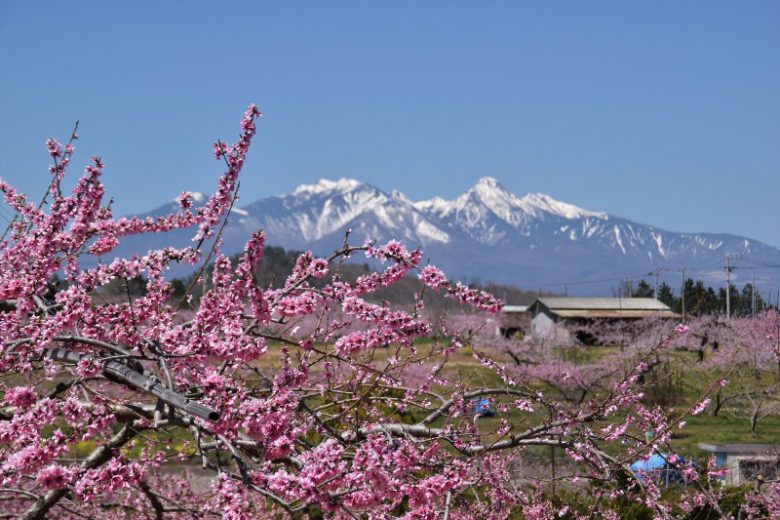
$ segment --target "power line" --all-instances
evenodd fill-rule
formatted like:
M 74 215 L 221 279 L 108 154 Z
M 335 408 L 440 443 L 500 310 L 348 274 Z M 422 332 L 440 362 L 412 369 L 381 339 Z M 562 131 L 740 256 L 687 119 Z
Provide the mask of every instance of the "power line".
M 715 271 L 719 268 L 724 269 L 723 264 L 719 263 L 715 263 L 708 265 L 694 268 L 690 267 L 658 267 L 652 271 L 618 276 L 607 278 L 603 278 L 588 280 L 571 280 L 541 284 L 537 284 L 538 288 L 562 287 L 567 294 L 569 286 L 575 286 L 588 285 L 611 282 L 625 282 L 636 279 L 644 279 L 650 276 L 655 277 L 654 284 L 654 293 L 657 298 L 657 289 L 658 277 L 662 273 L 681 273 L 682 283 L 686 280 L 685 275 L 690 274 Z M 729 255 L 729 260 L 727 264 L 730 273 L 736 270 L 740 270 L 753 269 L 757 270 L 766 269 L 780 269 L 780 265 L 757 265 L 753 266 L 743 265 L 734 265 L 730 262 L 739 258 L 734 255 Z M 681 294 L 684 289 L 681 286 Z M 730 281 L 730 276 L 726 276 Z

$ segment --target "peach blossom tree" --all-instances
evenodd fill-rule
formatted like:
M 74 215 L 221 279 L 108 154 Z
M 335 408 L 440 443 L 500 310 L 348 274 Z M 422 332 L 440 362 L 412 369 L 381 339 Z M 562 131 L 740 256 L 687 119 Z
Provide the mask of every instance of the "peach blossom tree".
M 236 263 L 220 252 L 220 232 L 238 195 L 239 177 L 261 112 L 252 104 L 241 119 L 241 134 L 234 144 L 217 141 L 214 156 L 226 166 L 214 193 L 199 207 L 183 192 L 178 212 L 156 218 L 116 218 L 104 200 L 103 161 L 95 156 L 68 194 L 61 188 L 74 154 L 75 132 L 66 144 L 48 140 L 52 179 L 44 200 L 37 204 L 0 179 L 0 189 L 14 216 L 0 242 L 0 511 L 8 518 L 307 518 L 354 518 L 463 519 L 505 518 L 514 510 L 525 518 L 592 517 L 618 518 L 614 501 L 634 501 L 665 519 L 682 509 L 717 503 L 717 491 L 703 484 L 684 488 L 682 500 L 666 501 L 656 483 L 628 473 L 626 463 L 660 449 L 670 439 L 671 425 L 662 409 L 644 404 L 641 377 L 647 366 L 645 359 L 603 384 L 604 389 L 574 401 L 543 392 L 521 371 L 510 369 L 487 348 L 472 348 L 469 332 L 434 328 L 426 318 L 425 297 L 430 291 L 443 294 L 480 313 L 496 313 L 502 304 L 492 296 L 447 279 L 439 269 L 423 262 L 423 253 L 395 241 L 344 246 L 327 258 L 302 253 L 289 277 L 276 286 L 259 287 L 255 274 L 265 246 L 262 231 L 253 234 Z M 519 478 L 514 470 L 534 448 L 553 446 L 570 459 L 572 471 L 556 477 L 559 486 L 589 490 L 588 511 L 557 505 L 548 492 L 549 477 Z M 112 258 L 111 253 L 125 236 L 167 232 L 176 229 L 193 229 L 191 247 L 158 249 L 130 258 Z M 369 302 L 368 296 L 409 276 L 416 276 L 425 287 L 407 310 Z M 176 263 L 191 265 L 203 290 L 199 304 L 190 310 L 187 297 L 174 299 L 167 271 Z M 363 254 L 384 266 L 348 282 L 339 272 L 341 261 Z M 485 378 L 459 379 L 445 369 L 453 356 L 468 350 Z M 111 299 L 99 297 L 108 283 L 125 285 L 141 276 L 145 282 L 145 294 Z M 486 399 L 497 413 L 493 419 L 475 416 L 474 399 Z M 646 352 L 667 347 L 663 341 Z

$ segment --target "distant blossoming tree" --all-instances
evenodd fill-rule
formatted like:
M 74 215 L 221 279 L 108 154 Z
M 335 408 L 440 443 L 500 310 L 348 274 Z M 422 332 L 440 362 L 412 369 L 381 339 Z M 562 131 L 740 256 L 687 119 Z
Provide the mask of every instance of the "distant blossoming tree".
M 631 477 L 626 463 L 659 449 L 671 438 L 669 421 L 661 409 L 643 404 L 641 378 L 648 365 L 643 359 L 611 378 L 598 377 L 601 392 L 586 392 L 574 400 L 546 393 L 527 378 L 550 369 L 519 370 L 493 358 L 489 345 L 472 344 L 473 331 L 447 330 L 446 319 L 435 332 L 425 316 L 425 291 L 437 291 L 481 312 L 498 312 L 501 303 L 490 295 L 448 280 L 438 268 L 423 264 L 423 253 L 395 241 L 345 246 L 326 259 L 301 254 L 291 275 L 276 287 L 258 287 L 254 271 L 263 254 L 264 234 L 253 234 L 236 264 L 220 253 L 220 231 L 238 194 L 239 178 L 260 112 L 252 104 L 241 121 L 241 134 L 236 144 L 215 143 L 215 156 L 226 165 L 214 194 L 198 208 L 188 193 L 181 194 L 179 212 L 157 218 L 115 218 L 103 201 L 103 161 L 96 156 L 68 195 L 61 188 L 74 152 L 75 131 L 67 144 L 48 140 L 52 179 L 43 202 L 35 204 L 1 179 L 0 188 L 14 215 L 0 243 L 0 508 L 7 518 L 273 518 L 286 517 L 458 519 L 505 518 L 513 509 L 529 519 L 573 514 L 574 509 L 554 507 L 545 491 L 545 478 L 518 479 L 513 470 L 534 447 L 554 447 L 570 458 L 573 470 L 557 479 L 572 486 L 590 485 L 590 514 L 616 519 L 615 500 L 634 501 L 667 518 L 682 504 L 689 509 L 717 502 L 716 492 L 704 485 L 691 486 L 683 502 L 666 502 L 654 482 Z M 125 236 L 193 228 L 193 246 L 153 250 L 144 255 L 102 263 Z M 413 274 L 426 286 L 408 311 L 368 302 L 366 296 Z M 173 295 L 165 272 L 176 262 L 193 265 L 203 294 L 195 310 Z M 342 261 L 359 253 L 384 264 L 384 269 L 347 281 L 338 271 Z M 452 356 L 469 351 L 482 377 L 459 379 L 445 369 Z M 115 299 L 100 298 L 102 286 L 127 285 L 143 276 L 144 294 Z M 479 419 L 474 412 L 474 399 L 484 399 L 498 412 L 494 419 Z M 667 347 L 662 340 L 645 354 Z

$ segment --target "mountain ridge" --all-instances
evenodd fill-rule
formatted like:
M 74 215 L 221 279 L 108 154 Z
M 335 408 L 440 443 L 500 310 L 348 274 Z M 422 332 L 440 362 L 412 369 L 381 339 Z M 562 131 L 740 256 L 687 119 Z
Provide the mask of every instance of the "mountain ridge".
M 572 284 L 594 279 L 637 276 L 661 268 L 683 267 L 711 282 L 717 282 L 724 275 L 715 268 L 722 264 L 726 253 L 742 255 L 743 261 L 780 266 L 780 249 L 749 238 L 725 233 L 676 232 L 637 222 L 612 214 L 584 209 L 541 193 L 533 193 L 517 196 L 492 177 L 483 177 L 467 191 L 451 200 L 438 197 L 415 202 L 397 190 L 387 191 L 355 179 L 321 180 L 312 184 L 302 184 L 288 194 L 271 196 L 234 208 L 224 234 L 224 252 L 239 252 L 251 232 L 264 228 L 268 243 L 290 249 L 311 250 L 319 254 L 328 254 L 341 245 L 349 228 L 353 242 L 361 242 L 368 237 L 379 240 L 400 239 L 412 247 L 422 247 L 431 261 L 461 279 L 476 278 L 528 288 Z M 189 230 L 179 230 L 161 237 L 178 246 L 188 245 Z M 778 283 L 771 273 L 763 272 L 757 281 L 758 288 Z M 130 240 L 116 252 L 123 255 L 142 242 Z M 167 204 L 149 213 L 154 215 L 171 211 L 173 205 Z M 604 293 L 604 287 L 593 291 Z

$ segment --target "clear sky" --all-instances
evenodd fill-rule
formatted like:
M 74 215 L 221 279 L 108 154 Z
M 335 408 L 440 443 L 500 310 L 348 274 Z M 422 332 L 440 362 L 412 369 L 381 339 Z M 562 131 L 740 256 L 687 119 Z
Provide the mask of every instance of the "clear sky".
M 399 189 L 413 199 L 457 196 L 483 176 L 494 176 L 516 194 L 539 191 L 570 203 L 676 231 L 732 232 L 780 245 L 780 1 L 527 2 L 199 2 L 195 1 L 49 2 L 0 0 L 0 176 L 38 196 L 48 180 L 44 140 L 51 135 L 66 138 L 75 120 L 82 121 L 75 165 L 81 168 L 92 154 L 101 154 L 107 166 L 105 181 L 120 213 L 145 211 L 176 196 L 183 189 L 212 192 L 221 167 L 212 157 L 211 144 L 217 138 L 234 140 L 243 109 L 253 100 L 266 112 L 242 179 L 243 203 L 290 191 L 298 184 L 324 178 L 354 177 L 388 190 Z

